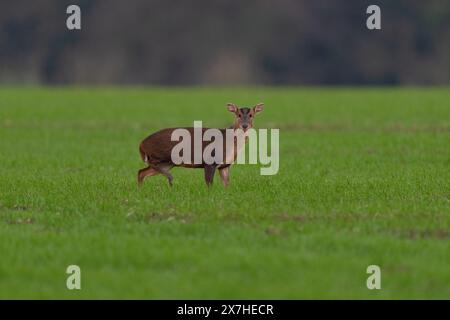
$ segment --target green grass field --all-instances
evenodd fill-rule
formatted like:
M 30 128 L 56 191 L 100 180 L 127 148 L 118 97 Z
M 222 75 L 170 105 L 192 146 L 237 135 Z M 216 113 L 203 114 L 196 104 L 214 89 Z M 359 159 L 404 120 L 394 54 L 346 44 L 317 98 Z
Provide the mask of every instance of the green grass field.
M 117 88 L 104 89 L 36 88 L 2 88 L 0 92 L 0 298 L 149 298 L 274 298 L 278 299 L 329 298 L 379 299 L 384 298 L 450 298 L 450 90 L 446 88 L 365 89 L 265 88 L 214 89 L 210 88 L 173 89 Z M 231 186 L 224 189 L 217 174 L 212 189 L 205 188 L 202 170 L 174 168 L 174 188 L 161 176 L 150 177 L 139 190 L 136 184 L 136 171 L 144 166 L 137 151 L 140 141 L 155 130 L 171 126 L 191 126 L 194 120 L 202 120 L 205 126 L 226 127 L 234 118 L 225 108 L 227 101 L 243 105 L 254 104 L 261 101 L 265 103 L 265 109 L 255 120 L 255 128 L 280 128 L 280 170 L 276 176 L 260 176 L 258 165 L 239 165 L 231 167 Z M 81 266 L 82 291 L 66 289 L 66 267 L 72 264 Z M 382 290 L 368 290 L 366 267 L 372 264 L 380 265 L 382 274 Z

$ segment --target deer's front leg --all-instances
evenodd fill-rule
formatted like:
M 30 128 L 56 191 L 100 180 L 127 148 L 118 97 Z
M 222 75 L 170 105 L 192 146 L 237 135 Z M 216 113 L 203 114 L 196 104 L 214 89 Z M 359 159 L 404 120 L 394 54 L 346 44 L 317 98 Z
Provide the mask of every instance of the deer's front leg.
M 221 169 L 219 169 L 219 171 L 220 175 L 223 183 L 226 188 L 229 184 L 229 168 L 230 168 L 229 166 Z
M 205 165 L 204 169 L 205 171 L 205 181 L 208 187 L 212 185 L 215 172 L 216 166 L 214 165 Z

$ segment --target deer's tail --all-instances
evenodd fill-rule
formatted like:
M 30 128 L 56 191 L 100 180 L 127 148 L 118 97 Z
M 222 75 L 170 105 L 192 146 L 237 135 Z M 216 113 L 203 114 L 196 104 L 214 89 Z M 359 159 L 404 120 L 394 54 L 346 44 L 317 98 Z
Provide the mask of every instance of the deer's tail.
M 147 154 L 145 152 L 143 148 L 142 143 L 141 143 L 139 147 L 140 154 L 142 159 L 145 163 L 148 163 L 149 162 L 149 158 Z

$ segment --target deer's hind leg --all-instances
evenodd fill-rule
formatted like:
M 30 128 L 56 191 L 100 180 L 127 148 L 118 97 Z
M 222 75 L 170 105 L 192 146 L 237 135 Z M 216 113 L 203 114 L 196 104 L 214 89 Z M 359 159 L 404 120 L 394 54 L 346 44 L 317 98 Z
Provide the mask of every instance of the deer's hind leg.
M 168 180 L 170 186 L 172 186 L 173 177 L 170 173 L 170 171 L 174 166 L 173 164 L 169 163 L 161 163 L 157 165 L 154 165 L 153 168 L 159 173 L 163 174 Z
M 138 171 L 138 178 L 137 176 L 138 181 L 138 185 L 141 185 L 145 177 L 150 176 L 152 176 L 158 174 L 159 172 L 151 166 L 146 167 Z

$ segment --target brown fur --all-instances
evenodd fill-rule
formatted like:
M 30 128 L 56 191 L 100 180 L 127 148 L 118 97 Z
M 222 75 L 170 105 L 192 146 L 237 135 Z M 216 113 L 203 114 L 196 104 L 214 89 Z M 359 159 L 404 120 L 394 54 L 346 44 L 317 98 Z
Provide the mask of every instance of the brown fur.
M 226 163 L 218 165 L 209 165 L 205 163 L 199 164 L 194 164 L 194 152 L 192 152 L 191 164 L 185 164 L 175 165 L 171 159 L 171 154 L 173 147 L 179 143 L 179 141 L 171 141 L 171 136 L 173 131 L 180 128 L 166 128 L 152 134 L 142 141 L 139 147 L 140 155 L 142 159 L 149 166 L 138 171 L 138 183 L 141 184 L 145 177 L 163 173 L 167 178 L 171 186 L 173 178 L 169 171 L 173 166 L 179 166 L 189 168 L 203 168 L 205 171 L 205 181 L 208 186 L 212 184 L 214 176 L 215 170 L 218 169 L 222 180 L 226 187 L 229 183 L 229 169 L 230 163 Z M 229 111 L 235 113 L 235 122 L 232 128 L 234 129 L 248 129 L 252 127 L 254 114 L 262 110 L 262 103 L 252 108 L 240 108 L 229 103 L 228 107 Z M 184 128 L 189 131 L 191 135 L 191 150 L 194 150 L 194 128 L 190 127 Z M 224 151 L 226 150 L 226 129 L 220 129 L 224 138 Z M 211 142 L 207 141 L 202 141 L 202 151 Z M 234 145 L 234 161 L 237 157 L 236 142 Z M 202 128 L 202 134 L 209 128 Z M 225 153 L 223 162 L 225 162 Z M 259 105 L 260 109 L 256 109 Z

